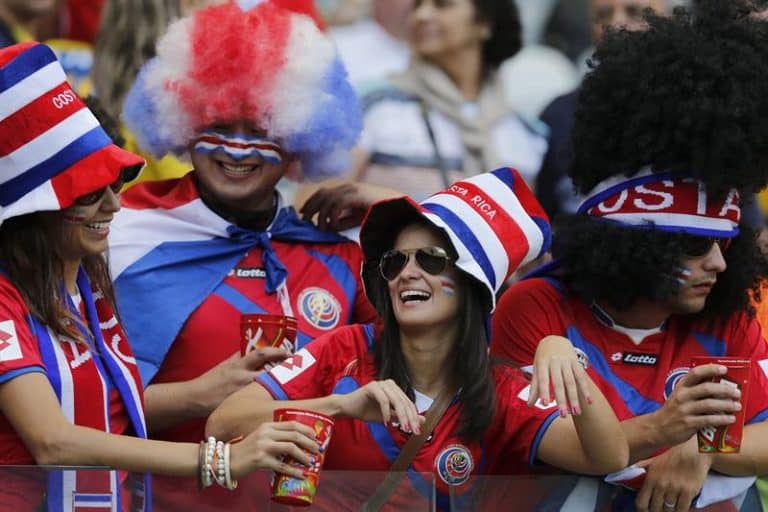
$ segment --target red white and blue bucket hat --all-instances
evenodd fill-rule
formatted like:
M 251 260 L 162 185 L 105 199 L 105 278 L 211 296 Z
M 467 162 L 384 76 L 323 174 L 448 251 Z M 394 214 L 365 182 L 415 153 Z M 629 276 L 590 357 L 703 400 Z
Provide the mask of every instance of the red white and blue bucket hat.
M 52 50 L 43 44 L 31 42 L 11 46 L 0 50 L 0 223 L 9 218 L 38 211 L 60 210 L 72 206 L 77 198 L 105 187 L 117 180 L 123 168 L 145 164 L 143 159 L 115 145 L 94 116 L 68 84 L 63 70 Z
M 521 266 L 532 261 L 547 251 L 551 242 L 551 230 L 547 215 L 517 171 L 511 168 L 501 168 L 459 182 L 419 203 L 406 196 L 379 202 L 371 206 L 363 222 L 360 233 L 360 242 L 366 261 L 370 264 L 377 262 L 384 252 L 391 249 L 399 231 L 393 227 L 403 227 L 421 217 L 447 234 L 458 256 L 455 266 L 479 281 L 487 290 L 492 311 L 495 306 L 495 295 L 504 282 Z

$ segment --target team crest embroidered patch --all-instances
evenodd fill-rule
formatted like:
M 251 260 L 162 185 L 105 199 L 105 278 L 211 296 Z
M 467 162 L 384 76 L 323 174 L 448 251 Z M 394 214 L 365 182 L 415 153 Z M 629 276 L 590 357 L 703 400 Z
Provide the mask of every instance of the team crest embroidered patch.
M 675 388 L 679 382 L 691 369 L 687 367 L 681 367 L 672 370 L 668 375 L 665 382 L 664 393 L 664 399 L 667 400 L 671 395 Z
M 323 288 L 315 287 L 311 287 L 303 290 L 300 294 L 298 300 L 299 311 L 306 321 L 318 329 L 325 330 L 330 330 L 334 328 L 339 324 L 341 312 L 341 306 L 338 300 L 329 292 Z
M 441 451 L 437 456 L 435 460 L 435 466 L 438 474 L 442 481 L 448 485 L 460 485 L 466 482 L 470 477 L 474 466 L 471 454 L 467 448 L 462 445 L 450 445 Z

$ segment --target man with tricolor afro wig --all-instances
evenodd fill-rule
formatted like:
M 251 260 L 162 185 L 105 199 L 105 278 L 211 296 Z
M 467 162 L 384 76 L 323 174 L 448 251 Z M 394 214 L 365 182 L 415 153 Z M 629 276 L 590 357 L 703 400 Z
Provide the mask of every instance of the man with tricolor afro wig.
M 347 80 L 347 73 L 330 40 L 319 31 L 318 20 L 289 9 L 294 7 L 307 14 L 306 2 L 242 0 L 202 10 L 171 25 L 157 45 L 157 56 L 144 66 L 126 100 L 124 114 L 126 124 L 136 135 L 140 146 L 160 157 L 170 152 L 180 156 L 186 155 L 190 143 L 202 129 L 227 121 L 247 120 L 264 131 L 265 136 L 279 143 L 284 152 L 299 157 L 305 176 L 314 178 L 327 177 L 346 169 L 345 151 L 356 143 L 362 125 L 356 95 Z
M 576 214 L 563 217 L 556 223 L 552 265 L 511 288 L 501 299 L 493 325 L 492 352 L 529 365 L 539 340 L 552 333 L 567 336 L 589 362 L 589 371 L 614 407 L 630 442 L 631 464 L 647 459 L 641 477 L 628 482 L 629 472 L 611 478 L 637 488 L 637 493 L 622 496 L 641 511 L 682 511 L 735 497 L 750 488 L 755 475 L 768 473 L 768 423 L 768 351 L 749 300 L 766 268 L 758 249 L 755 232 L 742 222 L 740 198 L 766 185 L 768 164 L 768 39 L 765 25 L 750 16 L 751 2 L 739 0 L 699 0 L 690 11 L 678 9 L 670 19 L 647 15 L 647 31 L 609 30 L 593 56 L 593 69 L 585 79 L 576 115 L 572 179 L 585 199 Z M 745 425 L 740 454 L 698 453 L 697 430 L 730 425 L 738 420 L 737 411 L 743 411 Z M 692 365 L 696 356 L 733 356 L 752 360 L 748 395 L 717 381 L 727 370 L 719 364 Z M 740 478 L 714 481 L 709 471 Z
M 255 379 L 259 350 L 241 356 L 240 316 L 255 313 L 295 317 L 298 329 L 296 340 L 282 340 L 286 355 L 339 325 L 376 320 L 376 313 L 365 296 L 360 278 L 361 254 L 357 244 L 299 219 L 293 208 L 287 205 L 275 187 L 287 171 L 297 168 L 309 179 L 332 175 L 344 169 L 346 152 L 355 143 L 361 128 L 359 105 L 333 46 L 320 30 L 307 0 L 242 1 L 210 6 L 172 24 L 158 43 L 157 56 L 145 65 L 125 102 L 124 120 L 141 145 L 159 156 L 169 152 L 190 157 L 194 170 L 180 179 L 138 184 L 122 195 L 123 208 L 110 237 L 110 266 L 125 328 L 130 334 L 146 393 L 147 420 L 153 436 L 165 440 L 195 439 L 204 433 L 205 418 L 229 395 Z M 265 483 L 242 484 L 234 495 L 213 488 L 197 493 L 197 482 L 157 477 L 153 482 L 156 509 L 173 510 L 241 509 L 246 500 L 263 500 L 257 489 L 267 490 Z

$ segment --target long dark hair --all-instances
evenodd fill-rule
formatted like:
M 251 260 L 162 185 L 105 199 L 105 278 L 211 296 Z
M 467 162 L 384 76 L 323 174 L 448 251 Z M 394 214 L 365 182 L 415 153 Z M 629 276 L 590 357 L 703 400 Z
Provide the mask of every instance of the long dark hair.
M 70 312 L 63 283 L 63 262 L 59 248 L 64 235 L 60 212 L 36 212 L 4 220 L 0 228 L 0 267 L 20 293 L 32 315 L 59 335 L 66 336 L 85 343 L 76 325 L 82 322 Z M 106 263 L 101 255 L 83 257 L 82 265 L 91 282 L 93 288 L 102 292 L 115 310 L 114 293 Z
M 490 310 L 486 289 L 477 281 L 460 270 L 458 286 L 460 293 L 458 338 L 450 367 L 443 369 L 455 378 L 453 384 L 460 388 L 460 422 L 456 434 L 467 441 L 477 441 L 481 439 L 489 426 L 495 413 L 496 399 L 491 373 L 491 365 L 488 354 L 488 343 L 486 323 Z M 414 393 L 401 345 L 399 326 L 394 315 L 386 281 L 378 273 L 378 261 L 368 261 L 365 266 L 366 282 L 371 300 L 381 316 L 384 326 L 380 335 L 373 346 L 374 360 L 378 379 L 392 379 L 413 400 Z M 420 222 L 434 231 L 434 226 L 425 222 Z M 453 249 L 445 238 L 445 247 Z

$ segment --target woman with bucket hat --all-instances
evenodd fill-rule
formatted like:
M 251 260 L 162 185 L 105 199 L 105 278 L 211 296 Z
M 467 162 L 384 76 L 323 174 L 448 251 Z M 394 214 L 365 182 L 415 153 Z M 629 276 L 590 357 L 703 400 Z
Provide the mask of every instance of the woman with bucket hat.
M 459 182 L 418 204 L 406 196 L 373 204 L 361 228 L 361 245 L 367 262 L 363 272 L 366 292 L 384 320 L 380 332 L 367 325 L 346 326 L 317 340 L 225 401 L 211 416 L 206 429 L 212 433 L 246 432 L 272 417 L 273 410 L 287 406 L 310 409 L 336 417 L 335 431 L 326 454 L 325 469 L 386 471 L 391 468 L 436 474 L 438 509 L 450 509 L 449 497 L 467 500 L 471 475 L 524 473 L 535 460 L 580 473 L 601 473 L 620 466 L 628 456 L 626 441 L 609 406 L 585 374 L 570 343 L 562 337 L 542 341 L 550 356 L 572 361 L 567 376 L 578 380 L 580 398 L 571 411 L 558 410 L 555 404 L 533 403 L 529 382 L 521 371 L 488 359 L 488 318 L 494 306 L 496 289 L 515 268 L 547 251 L 550 235 L 546 216 L 516 170 L 504 168 Z M 410 475 L 416 497 L 432 487 L 418 475 Z M 424 446 L 409 449 L 418 437 Z
M 300 425 L 269 425 L 235 445 L 210 440 L 200 443 L 170 443 L 146 440 L 142 390 L 136 363 L 116 312 L 110 280 L 102 254 L 106 249 L 111 220 L 120 207 L 117 195 L 122 185 L 138 175 L 144 160 L 114 145 L 94 116 L 67 84 L 63 71 L 49 47 L 36 43 L 25 43 L 0 50 L 0 464 L 33 465 L 105 466 L 133 472 L 154 472 L 197 477 L 203 487 L 215 482 L 232 489 L 240 475 L 257 469 L 274 468 L 301 477 L 301 473 L 280 464 L 276 456 L 287 451 L 310 463 L 299 447 L 317 451 L 313 433 Z M 119 511 L 130 502 L 135 509 L 149 510 L 149 478 L 129 479 L 124 471 L 69 471 L 51 474 L 20 472 L 4 479 L 0 491 L 2 509 L 32 510 L 39 506 L 52 511 L 99 507 Z M 273 359 L 284 356 L 276 350 Z

